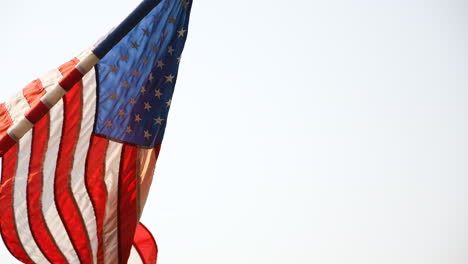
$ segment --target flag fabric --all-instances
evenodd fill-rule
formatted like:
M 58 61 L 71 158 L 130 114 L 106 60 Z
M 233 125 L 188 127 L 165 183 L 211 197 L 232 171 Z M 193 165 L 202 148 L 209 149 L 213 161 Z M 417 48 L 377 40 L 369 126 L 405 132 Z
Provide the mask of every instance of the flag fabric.
M 73 59 L 27 85 L 21 92 L 0 106 L 0 154 L 2 158 L 0 189 L 0 232 L 4 242 L 10 253 L 23 263 L 49 263 L 156 264 L 157 252 L 156 242 L 148 229 L 139 222 L 148 194 L 164 134 L 182 52 L 185 44 L 191 7 L 191 0 L 144 0 L 139 7 L 112 32 L 94 47 L 84 51 Z

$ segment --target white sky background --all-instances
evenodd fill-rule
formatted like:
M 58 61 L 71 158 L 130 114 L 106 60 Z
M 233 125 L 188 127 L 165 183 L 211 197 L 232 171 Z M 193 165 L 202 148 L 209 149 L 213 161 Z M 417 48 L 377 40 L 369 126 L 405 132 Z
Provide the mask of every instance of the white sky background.
M 468 118 L 468 2 L 461 0 L 327 1 L 307 0 L 240 0 L 234 1 L 194 0 L 189 34 L 154 184 L 143 219 L 156 236 L 160 249 L 159 264 L 313 264 L 464 264 L 468 262 Z M 68 60 L 79 51 L 92 44 L 126 16 L 138 3 L 133 0 L 41 0 L 16 0 L 0 2 L 1 101 L 23 88 L 28 82 Z M 14 263 L 3 246 L 0 250 L 0 263 Z

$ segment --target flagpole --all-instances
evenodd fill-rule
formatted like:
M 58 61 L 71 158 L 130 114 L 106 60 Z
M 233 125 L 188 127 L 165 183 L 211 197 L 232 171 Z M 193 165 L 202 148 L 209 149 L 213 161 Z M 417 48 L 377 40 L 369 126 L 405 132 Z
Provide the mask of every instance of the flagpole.
M 23 137 L 28 132 L 29 132 L 40 119 L 45 116 L 54 105 L 63 98 L 68 91 L 73 87 L 119 42 L 152 10 L 162 1 L 160 0 L 144 0 L 128 17 L 117 26 L 115 30 L 111 33 L 87 56 L 76 65 L 74 69 L 60 80 L 57 85 L 52 88 L 41 98 L 39 103 L 35 105 L 16 123 L 9 128 L 6 133 L 0 136 L 0 158 Z

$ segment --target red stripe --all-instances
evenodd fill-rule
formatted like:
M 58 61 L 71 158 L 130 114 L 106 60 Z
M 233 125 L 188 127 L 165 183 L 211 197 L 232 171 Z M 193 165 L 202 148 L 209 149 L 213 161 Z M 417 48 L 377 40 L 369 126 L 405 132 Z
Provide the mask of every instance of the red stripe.
M 85 226 L 78 206 L 72 192 L 70 178 L 75 150 L 79 135 L 82 110 L 81 102 L 82 94 L 82 90 L 81 83 L 78 83 L 64 96 L 63 101 L 64 113 L 62 134 L 58 156 L 57 163 L 54 186 L 55 200 L 59 214 L 70 238 L 81 263 L 92 263 L 92 253 L 87 230 Z M 59 69 L 65 77 L 72 66 L 73 60 L 71 63 Z
M 16 169 L 17 155 L 18 148 L 16 144 L 3 156 L 2 163 L 2 175 L 0 185 L 0 212 L 2 213 L 0 219 L 0 232 L 4 241 L 4 243 L 12 255 L 24 263 L 33 263 L 28 256 L 21 244 L 16 230 L 13 208 L 13 191 L 14 177 Z M 4 104 L 0 104 L 0 132 L 4 138 L 9 136 L 5 134 L 7 130 L 13 123 Z
M 43 86 L 41 81 L 38 79 L 26 86 L 23 90 L 23 95 L 26 99 L 30 106 L 30 110 L 24 115 L 31 123 L 35 124 L 44 116 L 49 112 L 49 108 L 41 102 L 40 98 L 46 94 L 46 92 Z
M 49 112 L 49 108 L 42 103 L 40 99 L 46 92 L 43 86 L 41 81 L 39 79 L 34 81 L 27 86 L 23 90 L 23 94 L 30 106 L 30 109 L 25 115 L 28 120 L 33 123 L 37 122 L 44 116 Z
M 156 264 L 157 260 L 158 250 L 156 242 L 154 238 L 148 229 L 141 223 L 140 223 L 137 228 L 135 233 L 134 240 L 133 244 L 140 256 L 144 264 Z
M 105 155 L 108 144 L 108 140 L 101 137 L 97 137 L 93 135 L 91 141 L 87 156 L 85 172 L 86 178 L 86 187 L 91 199 L 96 217 L 98 246 L 97 259 L 97 264 L 103 264 L 104 262 L 103 228 L 105 209 L 107 197 L 107 189 L 104 181 L 105 165 Z
M 31 104 L 31 108 L 25 115 L 25 116 L 30 122 L 34 124 L 36 123 L 49 112 L 49 109 L 43 102 L 39 101 L 32 105 Z
M 82 79 L 83 74 L 78 71 L 75 67 L 79 62 L 78 58 L 74 58 L 74 59 L 64 64 L 60 68 L 65 72 L 62 72 L 63 78 L 59 82 L 63 89 L 67 91 L 71 89 L 74 85 Z M 42 102 L 38 101 L 40 98 L 35 98 L 30 102 L 31 108 L 25 115 L 30 122 L 35 123 L 41 119 L 44 115 L 48 113 L 49 109 Z M 6 132 L 5 126 L 4 126 L 0 116 L 0 156 L 2 156 L 16 143 Z M 40 80 L 34 80 L 29 86 L 33 87 L 34 90 L 35 83 L 40 82 Z M 24 93 L 28 93 L 28 87 L 24 88 Z M 42 91 L 32 91 L 35 93 L 41 92 Z
M 83 75 L 78 69 L 74 68 L 76 66 L 74 65 L 73 64 L 73 69 L 70 70 L 67 75 L 64 75 L 64 78 L 60 80 L 59 84 L 64 90 L 69 91 L 76 83 L 82 79 Z
M 67 263 L 67 261 L 57 246 L 56 242 L 52 236 L 45 221 L 42 211 L 42 206 L 41 201 L 43 181 L 43 161 L 45 157 L 45 153 L 47 148 L 47 144 L 49 131 L 49 116 L 47 115 L 38 122 L 33 129 L 31 158 L 29 166 L 29 173 L 27 189 L 28 217 L 32 234 L 38 246 L 51 263 Z
M 16 144 L 16 141 L 11 138 L 7 133 L 4 133 L 0 135 L 0 157 L 1 157 L 12 147 Z
M 49 116 L 46 115 L 37 122 L 33 129 L 32 136 L 32 145 L 28 179 L 27 192 L 28 216 L 31 232 L 38 246 L 48 260 L 52 263 L 67 263 L 66 259 L 58 248 L 56 242 L 52 236 L 46 223 L 42 211 L 42 206 L 41 201 L 43 181 L 43 163 L 45 156 L 49 134 Z M 46 93 L 39 80 L 33 82 L 23 89 L 23 94 L 30 105 L 41 103 L 39 99 Z
M 62 72 L 63 78 L 59 82 L 60 86 L 66 91 L 68 91 L 77 83 L 83 78 L 83 74 L 79 70 L 75 68 L 79 61 L 76 57 L 75 58 L 59 67 L 65 71 Z M 35 102 L 30 104 L 32 108 L 26 113 L 26 117 L 31 123 L 35 123 L 41 119 L 49 110 L 47 106 L 40 102 Z M 7 134 L 2 132 L 2 127 L 0 127 L 0 156 L 3 156 L 16 142 L 12 139 Z M 40 81 L 36 80 L 32 83 Z
M 133 146 L 124 145 L 122 150 L 120 166 L 119 172 L 118 215 L 119 248 L 119 263 L 127 263 L 129 257 L 136 228 L 138 222 L 137 209 L 137 186 L 136 188 L 137 180 L 137 162 L 138 148 Z
M 0 156 L 3 156 L 16 142 L 6 133 L 9 128 L 13 123 L 4 103 L 0 104 Z
M 14 145 L 3 157 L 2 164 L 2 175 L 0 191 L 0 212 L 2 212 L 0 219 L 0 231 L 5 244 L 12 255 L 22 262 L 27 264 L 31 263 L 34 264 L 27 254 L 19 239 L 17 230 L 16 228 L 13 205 L 14 177 L 17 165 L 17 159 L 18 145 Z
M 8 112 L 4 103 L 0 104 L 0 133 L 2 136 L 5 135 L 8 129 L 13 123 L 11 118 Z
M 42 85 L 41 81 L 38 79 L 30 83 L 24 88 L 23 89 L 23 96 L 25 97 L 29 104 L 31 106 L 35 105 L 46 92 Z

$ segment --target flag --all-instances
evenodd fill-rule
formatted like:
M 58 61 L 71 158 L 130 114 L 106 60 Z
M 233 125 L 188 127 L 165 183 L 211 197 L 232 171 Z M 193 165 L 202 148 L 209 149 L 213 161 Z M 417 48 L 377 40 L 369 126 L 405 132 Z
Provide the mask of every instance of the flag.
M 125 20 L 100 42 L 59 67 L 50 71 L 28 85 L 14 97 L 0 105 L 0 152 L 1 158 L 0 205 L 0 233 L 9 252 L 23 263 L 91 263 L 106 264 L 141 263 L 145 264 L 156 263 L 157 251 L 156 242 L 148 229 L 139 222 L 148 194 L 164 134 L 182 52 L 186 41 L 191 4 L 191 0 L 145 0 Z

